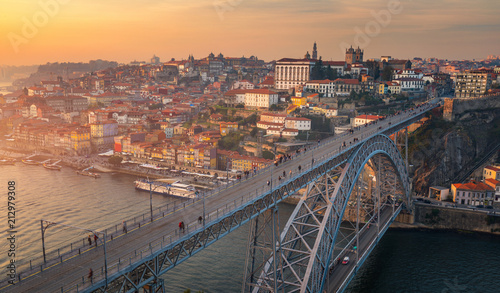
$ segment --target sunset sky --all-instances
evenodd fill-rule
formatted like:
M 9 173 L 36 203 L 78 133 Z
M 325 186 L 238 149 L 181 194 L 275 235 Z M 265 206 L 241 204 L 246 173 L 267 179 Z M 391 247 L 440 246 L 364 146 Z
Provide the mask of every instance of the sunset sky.
M 267 61 L 284 57 L 300 58 L 311 49 L 315 40 L 318 44 L 318 51 L 324 60 L 343 60 L 346 43 L 362 47 L 365 51 L 365 58 L 378 58 L 382 55 L 390 55 L 397 58 L 434 57 L 449 59 L 482 59 L 491 54 L 500 54 L 500 5 L 498 0 L 383 0 L 330 0 L 189 0 L 137 0 L 1 0 L 0 21 L 0 64 L 11 65 L 44 64 L 48 62 L 86 62 L 93 59 L 104 59 L 127 63 L 134 60 L 149 60 L 155 53 L 164 62 L 171 58 L 182 59 L 193 53 L 195 58 L 205 57 L 211 52 L 233 57 L 254 55 Z M 44 9 L 42 3 L 47 3 L 50 9 Z

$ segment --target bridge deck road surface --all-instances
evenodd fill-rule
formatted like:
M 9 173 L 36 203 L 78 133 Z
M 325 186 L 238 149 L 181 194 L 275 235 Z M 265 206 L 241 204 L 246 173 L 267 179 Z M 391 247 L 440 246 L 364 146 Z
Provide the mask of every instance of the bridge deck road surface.
M 332 292 L 337 292 L 344 281 L 349 275 L 356 265 L 356 253 L 351 250 L 344 253 L 341 257 L 339 263 L 335 265 L 333 269 L 329 275 L 329 281 L 327 280 L 328 286 L 326 283 L 324 290 L 329 293 Z M 360 258 L 365 252 L 369 247 L 372 242 L 377 236 L 377 230 L 376 223 L 372 223 L 370 228 L 365 230 L 361 232 L 359 239 L 359 245 L 357 249 Z M 380 226 L 383 227 L 388 221 L 392 215 L 392 206 L 386 206 L 381 210 L 380 219 Z M 344 265 L 343 266 L 342 261 L 345 256 L 349 256 L 350 259 L 348 264 Z
M 318 162 L 318 158 L 337 151 L 344 141 L 349 148 L 349 141 L 353 144 L 362 143 L 364 139 L 377 132 L 382 132 L 388 126 L 393 126 L 398 122 L 414 114 L 419 115 L 423 113 L 416 108 L 413 112 L 402 113 L 366 127 L 362 126 L 351 134 L 337 138 L 325 139 L 315 151 L 308 148 L 307 152 L 300 155 L 276 167 L 274 165 L 266 171 L 246 180 L 239 181 L 235 186 L 212 196 L 206 199 L 206 211 L 211 211 L 239 199 L 244 195 L 255 193 L 257 189 L 268 188 L 266 181 L 270 180 L 272 170 L 273 187 L 277 185 L 277 177 L 285 172 L 286 176 L 285 180 L 289 179 L 289 171 L 292 170 L 292 176 L 298 172 L 298 166 L 302 165 L 302 173 L 307 171 L 313 158 L 315 158 L 314 167 Z M 62 263 L 35 274 L 15 285 L 3 288 L 1 292 L 61 292 L 61 288 L 78 280 L 86 279 L 91 267 L 95 275 L 104 265 L 104 254 L 101 244 L 97 249 L 93 248 L 81 255 L 67 260 Z M 202 200 L 186 208 L 171 215 L 166 216 L 123 236 L 107 242 L 107 262 L 109 266 L 130 255 L 136 250 L 147 246 L 150 242 L 160 239 L 165 235 L 175 235 L 179 222 L 194 223 L 203 212 Z M 353 138 L 358 138 L 359 142 L 354 142 Z

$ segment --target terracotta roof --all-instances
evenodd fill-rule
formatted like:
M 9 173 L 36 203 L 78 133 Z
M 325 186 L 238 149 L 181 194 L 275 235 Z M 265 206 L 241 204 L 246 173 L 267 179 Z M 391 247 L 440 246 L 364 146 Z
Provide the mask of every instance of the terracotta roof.
M 302 121 L 311 121 L 311 119 L 300 117 L 287 117 L 286 120 Z
M 233 89 L 235 90 L 230 90 L 223 94 L 226 96 L 229 96 L 241 94 L 245 94 L 247 91 L 248 90 L 240 89 Z
M 500 171 L 500 168 L 495 167 L 491 166 L 488 166 L 484 167 L 484 169 L 488 169 L 493 171 L 498 172 Z
M 484 183 L 480 182 L 472 181 L 471 182 L 463 184 L 457 183 L 451 185 L 453 186 L 457 189 L 463 190 L 482 191 L 494 191 L 494 189 L 488 185 Z
M 268 113 L 263 113 L 262 112 L 261 117 L 264 116 L 280 117 L 285 117 L 288 115 L 284 114 L 280 114 Z
M 343 79 L 339 78 L 334 81 L 336 82 L 343 82 L 345 84 L 355 84 L 355 85 L 359 84 L 359 80 L 357 79 Z
M 381 116 L 373 115 L 361 115 L 354 118 L 357 119 L 362 119 L 373 120 L 377 120 L 385 117 Z
M 490 178 L 488 179 L 486 179 L 485 182 L 487 184 L 490 186 L 498 186 L 500 185 L 500 181 Z
M 284 125 L 281 123 L 277 123 L 264 121 L 260 121 L 258 122 L 257 123 L 257 124 L 264 125 L 272 126 L 276 126 L 280 127 Z

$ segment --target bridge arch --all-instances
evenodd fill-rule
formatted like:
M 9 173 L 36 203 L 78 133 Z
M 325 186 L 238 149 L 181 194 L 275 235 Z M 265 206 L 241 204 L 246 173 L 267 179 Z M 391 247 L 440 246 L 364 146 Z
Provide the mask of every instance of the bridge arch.
M 292 214 L 281 236 L 281 244 L 275 253 L 278 257 L 279 268 L 276 274 L 272 268 L 273 256 L 268 259 L 261 273 L 251 292 L 274 291 L 274 283 L 277 283 L 278 291 L 323 292 L 324 287 L 333 256 L 336 241 L 349 198 L 365 166 L 369 164 L 381 171 L 377 179 L 381 182 L 390 179 L 408 207 L 410 191 L 408 175 L 404 161 L 395 144 L 390 138 L 384 135 L 375 135 L 351 151 L 347 160 L 336 166 L 327 170 L 313 183 L 309 185 L 307 193 L 301 200 Z

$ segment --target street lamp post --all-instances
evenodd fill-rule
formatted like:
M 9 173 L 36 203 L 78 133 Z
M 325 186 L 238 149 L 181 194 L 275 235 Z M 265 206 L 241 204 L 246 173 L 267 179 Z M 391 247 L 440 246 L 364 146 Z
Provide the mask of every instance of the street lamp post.
M 205 192 L 203 192 L 203 227 L 205 227 Z
M 78 227 L 70 225 L 54 222 L 49 221 L 41 219 L 42 244 L 44 262 L 45 264 L 46 260 L 44 237 L 45 232 L 50 226 L 55 225 L 59 225 L 86 231 L 91 233 L 95 235 L 98 234 L 104 235 L 103 236 L 104 261 L 105 283 L 105 288 L 107 288 L 108 282 L 107 256 L 106 241 L 107 243 L 107 233 L 105 232 L 90 229 Z M 44 221 L 47 224 L 44 228 Z M 97 246 L 97 240 L 95 240 L 96 242 L 96 248 Z
M 153 215 L 152 200 L 152 183 L 153 182 L 149 181 L 148 182 L 150 186 L 150 210 L 151 218 L 151 222 L 153 222 Z

